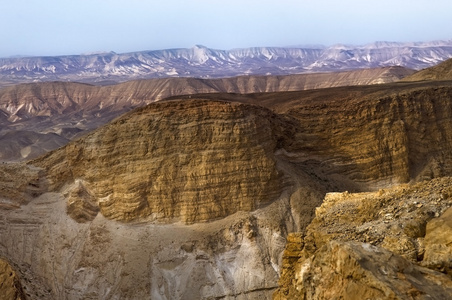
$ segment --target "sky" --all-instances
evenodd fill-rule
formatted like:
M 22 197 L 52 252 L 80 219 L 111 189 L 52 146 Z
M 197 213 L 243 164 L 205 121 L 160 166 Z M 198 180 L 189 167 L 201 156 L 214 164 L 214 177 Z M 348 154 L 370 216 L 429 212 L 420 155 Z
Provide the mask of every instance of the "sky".
M 0 57 L 22 56 L 52 56 L 114 51 L 118 53 L 177 48 L 189 48 L 195 45 L 203 45 L 210 48 L 227 50 L 237 48 L 268 46 L 334 45 L 339 44 L 361 45 L 378 41 L 416 42 L 452 39 L 452 0 L 297 0 L 222 0 L 164 0 L 160 1 L 134 0 L 0 0 Z

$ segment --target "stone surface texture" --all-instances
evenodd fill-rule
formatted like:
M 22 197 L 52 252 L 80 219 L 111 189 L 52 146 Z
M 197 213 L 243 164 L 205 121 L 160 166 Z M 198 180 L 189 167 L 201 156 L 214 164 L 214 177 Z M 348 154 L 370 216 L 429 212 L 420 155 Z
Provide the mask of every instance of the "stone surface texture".
M 193 100 L 180 102 L 176 101 L 154 104 L 130 113 L 57 151 L 32 163 L 48 169 L 48 178 L 52 183 L 52 190 L 67 189 L 67 193 L 79 193 L 82 185 L 85 193 L 94 197 L 93 205 L 98 205 L 101 213 L 107 218 L 124 221 L 143 219 L 168 221 L 174 220 L 189 223 L 207 221 L 224 217 L 239 211 L 252 211 L 269 203 L 280 195 L 284 186 L 281 172 L 277 171 L 274 153 L 277 148 L 278 136 L 282 136 L 282 119 L 268 110 L 244 104 Z M 85 205 L 87 212 L 94 209 Z
M 306 90 L 348 85 L 379 84 L 393 82 L 413 72 L 400 67 L 386 67 L 388 68 L 368 69 L 343 72 L 307 74 L 284 76 L 246 76 L 217 79 L 185 78 L 168 78 L 134 81 L 116 85 L 96 86 L 71 82 L 52 82 L 15 85 L 0 89 L 0 151 L 0 161 L 31 159 L 64 145 L 71 139 L 79 136 L 84 132 L 92 130 L 110 121 L 114 118 L 132 109 L 172 96 L 187 95 L 203 93 L 247 93 Z
M 452 84 L 445 82 L 407 83 L 326 89 L 312 91 L 239 95 L 228 94 L 192 95 L 150 104 L 132 111 L 58 149 L 26 163 L 0 163 L 0 256 L 6 258 L 18 275 L 27 299 L 269 299 L 276 296 L 280 299 L 323 299 L 355 297 L 358 283 L 368 298 L 403 299 L 450 298 L 450 244 L 448 238 L 452 200 L 452 129 Z M 111 102 L 120 110 L 131 94 L 118 90 L 118 102 Z M 381 269 L 383 260 L 392 263 Z M 64 90 L 66 84 L 55 84 Z
M 25 300 L 26 298 L 21 286 L 20 280 L 17 275 L 13 268 L 10 266 L 8 262 L 0 258 L 0 298 L 6 300 Z
M 353 295 L 373 299 L 424 299 L 428 297 L 435 299 L 449 299 L 452 295 L 450 269 L 450 226 L 450 207 L 452 206 L 451 189 L 452 178 L 444 177 L 412 185 L 404 185 L 369 193 L 328 193 L 320 207 L 316 209 L 316 216 L 307 228 L 305 235 L 289 235 L 283 261 L 279 290 L 274 295 L 274 299 L 338 299 L 342 296 L 346 299 L 355 299 Z

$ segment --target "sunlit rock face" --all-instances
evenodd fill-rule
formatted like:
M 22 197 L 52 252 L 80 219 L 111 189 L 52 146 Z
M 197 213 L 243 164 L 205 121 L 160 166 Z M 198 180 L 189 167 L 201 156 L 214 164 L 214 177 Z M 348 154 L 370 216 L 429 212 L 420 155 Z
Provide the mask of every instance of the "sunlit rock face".
M 321 282 L 320 278 L 329 278 L 347 290 L 356 288 L 347 277 L 348 267 L 379 286 L 381 272 L 399 276 L 394 269 L 374 269 L 393 252 L 393 265 L 442 293 L 449 288 L 446 280 L 438 290 L 434 285 L 446 278 L 437 272 L 449 272 L 449 243 L 434 232 L 443 231 L 449 222 L 446 212 L 451 203 L 450 179 L 444 176 L 451 175 L 451 88 L 445 83 L 404 83 L 376 86 L 339 88 L 300 92 L 241 95 L 234 94 L 187 96 L 152 104 L 133 111 L 63 147 L 27 163 L 0 163 L 0 255 L 8 260 L 17 272 L 30 299 L 269 299 L 274 295 L 283 295 L 288 299 L 303 290 L 312 295 L 330 297 L 328 282 Z M 388 295 L 415 282 L 402 280 L 380 285 Z M 426 184 L 397 186 L 401 183 L 416 182 L 437 177 Z M 432 291 L 414 287 L 414 295 Z M 332 266 L 339 272 L 326 276 Z M 379 296 L 370 288 L 368 297 Z M 359 264 L 363 259 L 372 263 Z
M 130 110 L 168 97 L 204 93 L 240 93 L 295 91 L 349 85 L 361 85 L 394 82 L 415 71 L 399 67 L 378 68 L 327 73 L 300 74 L 284 76 L 243 76 L 211 79 L 193 78 L 162 78 L 127 82 L 120 84 L 104 86 L 95 86 L 72 82 L 49 82 L 22 84 L 0 88 L 0 157 L 0 161 L 12 161 L 32 159 L 64 145 L 73 139 L 110 121 L 114 118 Z
M 317 208 L 315 217 L 304 233 L 290 234 L 283 257 L 279 289 L 274 294 L 274 299 L 329 299 L 342 296 L 348 299 L 368 298 L 421 299 L 427 295 L 434 299 L 446 299 L 452 296 L 450 231 L 452 198 L 452 177 L 445 177 L 410 185 L 406 184 L 376 192 L 358 193 L 328 193 L 321 206 Z
M 283 122 L 278 116 L 263 108 L 243 104 L 192 100 L 168 102 L 151 105 L 128 114 L 91 134 L 33 163 L 48 168 L 49 179 L 53 182 L 55 191 L 65 187 L 70 195 L 75 190 L 85 198 L 94 197 L 90 201 L 98 205 L 101 213 L 107 218 L 124 221 L 143 219 L 158 220 L 166 222 L 181 221 L 188 223 L 207 221 L 227 216 L 238 211 L 251 211 L 263 206 L 279 196 L 283 187 L 283 174 L 277 170 L 274 155 Z M 96 210 L 86 205 L 81 210 Z M 72 204 L 75 200 L 67 200 Z
M 6 260 L 0 259 L 0 294 L 2 299 L 25 300 L 26 298 L 21 285 L 19 277 L 11 266 Z

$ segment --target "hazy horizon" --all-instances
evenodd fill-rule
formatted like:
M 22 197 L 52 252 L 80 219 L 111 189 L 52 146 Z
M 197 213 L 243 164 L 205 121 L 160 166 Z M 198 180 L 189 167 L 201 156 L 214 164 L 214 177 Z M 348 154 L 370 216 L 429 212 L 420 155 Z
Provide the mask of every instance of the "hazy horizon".
M 401 42 L 425 42 L 452 39 L 452 31 L 449 14 L 452 9 L 452 2 L 444 0 L 409 0 L 391 1 L 387 0 L 367 2 L 352 0 L 337 1 L 329 0 L 319 0 L 314 2 L 286 0 L 277 2 L 260 0 L 217 2 L 202 0 L 187 2 L 179 0 L 170 0 L 160 3 L 131 0 L 126 2 L 117 0 L 41 1 L 16 0 L 3 3 L 0 13 L 0 37 L 3 42 L 0 48 L 0 57 L 27 56 L 52 56 L 107 52 L 125 53 L 138 51 L 185 48 L 201 45 L 211 48 L 224 50 L 253 47 L 283 47 L 305 45 L 320 45 L 329 46 L 337 44 L 364 45 L 378 41 Z

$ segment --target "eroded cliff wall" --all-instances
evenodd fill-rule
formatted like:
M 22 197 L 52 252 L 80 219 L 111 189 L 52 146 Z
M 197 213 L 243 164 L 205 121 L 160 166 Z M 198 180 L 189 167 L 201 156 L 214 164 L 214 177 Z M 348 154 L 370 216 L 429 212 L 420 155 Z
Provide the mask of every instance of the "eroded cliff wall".
M 411 277 L 423 272 L 414 261 L 425 255 L 421 268 L 432 267 L 434 272 L 451 267 L 444 260 L 450 250 L 446 244 L 422 246 L 422 241 L 433 241 L 435 233 L 425 234 L 424 228 L 443 228 L 440 223 L 415 227 L 442 215 L 449 204 L 449 190 L 439 184 L 440 192 L 424 199 L 411 190 L 397 203 L 397 192 L 354 197 L 346 193 L 329 196 L 338 201 L 326 201 L 317 218 L 305 232 L 326 192 L 376 190 L 405 182 L 438 177 L 450 174 L 451 89 L 447 84 L 430 87 L 409 84 L 384 86 L 378 89 L 346 88 L 303 93 L 293 93 L 194 97 L 156 103 L 129 113 L 84 137 L 27 164 L 1 164 L 0 169 L 0 254 L 14 262 L 31 295 L 45 295 L 48 299 L 113 298 L 166 299 L 220 298 L 231 299 L 270 299 L 276 288 L 280 270 L 282 254 L 288 232 L 300 231 L 299 236 L 289 236 L 289 256 L 295 275 L 301 270 L 300 253 L 319 254 L 299 284 L 325 262 L 331 265 L 332 253 L 341 252 L 355 258 L 344 262 L 344 266 L 354 264 L 374 252 L 392 251 L 401 256 L 394 260 L 414 272 Z M 372 248 L 337 239 L 337 243 L 327 244 L 333 228 L 353 235 L 361 243 L 373 243 Z M 365 270 L 357 269 L 366 278 L 378 278 L 372 266 Z M 209 100 L 210 98 L 258 103 L 262 106 Z M 325 232 L 314 227 L 324 221 L 328 226 Z M 347 210 L 360 216 L 350 215 L 334 218 Z M 432 273 L 433 283 L 445 279 Z M 394 234 L 386 234 L 387 224 L 394 228 Z M 391 282 L 384 291 L 397 291 Z M 445 283 L 441 295 L 449 293 Z M 311 295 L 320 295 L 318 291 L 310 290 Z M 288 291 L 299 290 L 297 284 Z M 312 279 L 309 286 L 319 283 Z
M 452 174 L 452 153 L 450 149 L 452 145 L 452 88 L 445 86 L 436 88 L 425 88 L 394 91 L 384 95 L 376 93 L 358 96 L 351 94 L 344 94 L 339 97 L 320 94 L 313 98 L 301 100 L 282 112 L 298 120 L 299 126 L 294 141 L 285 149 L 292 154 L 292 160 L 298 161 L 302 168 L 309 170 L 317 176 L 329 180 L 333 177 L 340 176 L 349 182 L 349 186 L 359 190 L 376 189 L 413 180 L 423 180 Z M 287 100 L 293 102 L 294 95 Z
M 227 216 L 238 211 L 252 211 L 270 202 L 280 195 L 284 186 L 282 172 L 278 171 L 274 154 L 277 148 L 278 136 L 282 136 L 282 119 L 268 110 L 249 105 L 233 103 L 193 100 L 189 101 L 173 101 L 151 105 L 124 116 L 91 134 L 41 159 L 34 161 L 34 165 L 48 169 L 48 177 L 56 192 L 65 187 L 70 194 L 74 185 L 78 194 L 81 188 L 94 199 L 72 200 L 73 201 L 90 201 L 99 206 L 101 212 L 106 218 L 128 221 L 144 218 L 169 222 L 173 219 L 190 223 L 211 220 Z

